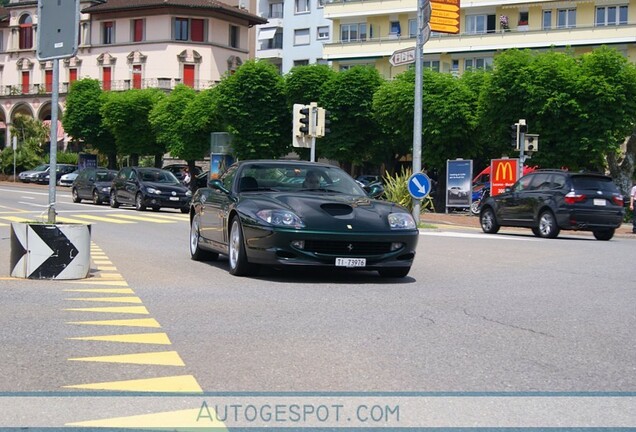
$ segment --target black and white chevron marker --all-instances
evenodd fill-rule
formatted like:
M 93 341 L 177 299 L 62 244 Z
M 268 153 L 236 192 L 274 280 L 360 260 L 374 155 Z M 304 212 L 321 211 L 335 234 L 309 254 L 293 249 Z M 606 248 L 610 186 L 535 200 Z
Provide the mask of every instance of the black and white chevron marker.
M 48 224 L 26 223 L 12 223 L 11 236 L 11 249 L 10 258 L 11 276 L 33 279 L 79 279 L 87 277 L 90 269 L 90 225 L 78 224 Z

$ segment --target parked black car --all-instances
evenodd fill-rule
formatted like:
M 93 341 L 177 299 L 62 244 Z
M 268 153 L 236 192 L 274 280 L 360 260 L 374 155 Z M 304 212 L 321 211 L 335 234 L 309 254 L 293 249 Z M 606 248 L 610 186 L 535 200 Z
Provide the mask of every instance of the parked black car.
M 63 164 L 56 164 L 56 183 L 61 177 L 63 175 L 71 173 L 77 169 L 77 165 Z M 49 173 L 50 169 L 50 165 L 48 170 L 43 173 L 38 173 L 32 181 L 41 184 L 48 184 L 50 177 Z
M 610 177 L 595 173 L 577 173 L 560 170 L 537 170 L 521 178 L 503 193 L 487 198 L 483 204 L 480 214 L 480 221 L 483 231 L 487 233 L 497 233 L 501 226 L 529 227 L 537 237 L 552 238 L 558 236 L 560 230 L 575 230 L 592 231 L 597 240 L 610 240 L 622 222 L 624 213 L 623 198 L 618 188 Z
M 73 181 L 72 188 L 72 196 L 73 202 L 78 203 L 83 199 L 88 199 L 92 200 L 93 204 L 99 204 L 109 202 L 111 184 L 118 171 L 104 168 L 86 168 L 79 171 L 77 178 Z
M 188 213 L 192 194 L 190 190 L 179 182 L 175 176 L 169 171 L 156 168 L 132 167 L 125 167 L 120 170 L 111 185 L 110 196 L 110 206 L 116 208 L 123 204 L 134 205 L 138 211 L 142 211 L 149 207 L 156 211 L 163 207 L 180 209 L 182 213 Z

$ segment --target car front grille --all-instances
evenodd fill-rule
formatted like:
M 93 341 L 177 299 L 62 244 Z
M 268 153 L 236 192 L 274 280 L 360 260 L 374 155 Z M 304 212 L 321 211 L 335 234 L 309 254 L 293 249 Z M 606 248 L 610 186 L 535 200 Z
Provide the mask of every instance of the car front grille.
M 390 252 L 391 244 L 390 242 L 369 242 L 351 241 L 353 242 L 341 241 L 313 240 L 306 240 L 304 250 L 310 252 L 320 254 L 344 256 L 380 255 Z

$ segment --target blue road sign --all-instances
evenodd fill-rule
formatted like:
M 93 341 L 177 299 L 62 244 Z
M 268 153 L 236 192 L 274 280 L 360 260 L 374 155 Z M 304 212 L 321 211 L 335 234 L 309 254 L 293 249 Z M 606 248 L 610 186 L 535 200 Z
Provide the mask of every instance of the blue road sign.
M 415 173 L 408 179 L 408 189 L 411 196 L 415 199 L 422 199 L 427 196 L 430 192 L 431 188 L 431 182 L 427 175 L 423 173 Z

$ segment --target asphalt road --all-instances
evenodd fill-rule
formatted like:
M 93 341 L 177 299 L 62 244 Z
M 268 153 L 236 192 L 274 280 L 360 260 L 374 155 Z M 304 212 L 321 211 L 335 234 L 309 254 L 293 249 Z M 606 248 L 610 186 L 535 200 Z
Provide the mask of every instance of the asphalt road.
M 467 393 L 514 392 L 633 393 L 636 388 L 636 374 L 634 262 L 636 241 L 620 237 L 608 242 L 595 241 L 592 236 L 564 233 L 554 240 L 537 239 L 528 231 L 510 231 L 488 236 L 475 229 L 445 226 L 422 231 L 416 261 L 408 278 L 385 281 L 372 272 L 295 271 L 268 269 L 255 278 L 237 278 L 228 274 L 227 260 L 204 264 L 189 259 L 187 215 L 169 209 L 156 213 L 72 203 L 68 189 L 58 189 L 56 209 L 59 217 L 92 221 L 93 263 L 89 279 L 77 281 L 40 281 L 8 277 L 10 217 L 34 217 L 45 212 L 49 196 L 47 188 L 0 183 L 0 305 L 0 390 L 7 392 L 73 392 L 82 390 L 224 392 L 445 392 Z M 120 337 L 102 341 L 95 336 Z M 113 306 L 133 309 L 105 310 Z

